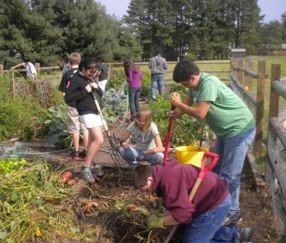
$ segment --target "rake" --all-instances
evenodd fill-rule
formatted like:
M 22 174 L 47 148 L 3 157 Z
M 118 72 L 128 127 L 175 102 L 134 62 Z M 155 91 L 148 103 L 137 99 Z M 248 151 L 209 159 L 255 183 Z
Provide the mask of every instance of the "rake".
M 104 133 L 106 136 L 108 140 L 110 145 L 109 150 L 109 152 L 111 156 L 111 158 L 115 165 L 120 166 L 125 165 L 126 163 L 121 156 L 119 152 L 120 142 L 120 138 L 116 137 L 114 133 L 112 134 L 111 135 L 107 125 L 107 124 L 103 116 L 103 114 L 97 99 L 95 94 L 96 93 L 92 92 L 95 104 L 96 107 L 102 120 L 104 129 Z

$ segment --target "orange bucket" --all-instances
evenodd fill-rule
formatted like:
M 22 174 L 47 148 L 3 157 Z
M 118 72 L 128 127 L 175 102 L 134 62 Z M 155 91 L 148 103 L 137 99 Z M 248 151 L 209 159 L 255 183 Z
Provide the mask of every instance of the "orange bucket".
M 175 156 L 178 162 L 182 163 L 183 164 L 191 164 L 197 167 L 201 168 L 201 162 L 203 158 L 205 152 L 209 151 L 209 149 L 205 147 L 203 147 L 192 145 L 188 145 L 190 146 L 180 146 L 175 148 Z

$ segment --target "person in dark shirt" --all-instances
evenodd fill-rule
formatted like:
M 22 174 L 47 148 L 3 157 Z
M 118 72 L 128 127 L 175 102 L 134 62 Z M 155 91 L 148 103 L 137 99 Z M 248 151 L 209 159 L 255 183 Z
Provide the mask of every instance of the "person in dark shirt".
M 108 81 L 108 67 L 106 63 L 105 62 L 104 58 L 101 56 L 99 56 L 97 62 L 98 62 L 97 67 L 97 68 L 99 72 L 98 81 L 98 85 L 104 93 L 106 85 Z
M 79 119 L 79 115 L 76 108 L 76 102 L 72 100 L 73 101 L 67 102 L 67 130 L 72 136 L 73 150 L 71 154 L 71 158 L 76 161 L 86 158 L 86 154 L 88 143 L 88 131 L 84 123 Z M 69 57 L 69 65 L 70 69 L 63 73 L 63 75 L 59 87 L 60 92 L 61 91 L 64 97 L 66 93 L 66 90 L 69 86 L 70 81 L 74 75 L 78 72 L 78 66 L 81 60 L 80 54 L 76 52 L 72 52 Z M 80 136 L 80 130 L 83 135 L 83 150 L 79 152 Z
M 148 224 L 149 228 L 162 228 L 179 224 L 187 224 L 183 238 L 183 243 L 232 242 L 238 242 L 239 238 L 239 234 L 238 229 L 234 226 L 221 226 L 228 212 L 230 205 L 230 196 L 227 182 L 216 174 L 212 172 L 208 172 L 201 183 L 192 202 L 189 201 L 189 194 L 192 189 L 199 174 L 200 169 L 190 165 L 181 165 L 175 160 L 170 160 L 164 165 L 157 165 L 152 167 L 147 164 L 142 164 L 135 168 L 134 173 L 135 188 L 143 190 L 148 190 L 162 197 L 164 206 L 169 211 L 163 216 L 155 216 L 153 215 L 148 218 Z
M 86 181 L 92 183 L 96 182 L 92 174 L 93 168 L 98 176 L 102 175 L 102 172 L 100 168 L 94 166 L 94 157 L 99 148 L 104 141 L 102 130 L 103 122 L 104 122 L 99 113 L 99 111 L 95 103 L 95 97 L 99 104 L 102 104 L 101 98 L 102 96 L 102 92 L 99 86 L 93 80 L 97 70 L 96 66 L 94 62 L 90 60 L 82 60 L 79 65 L 79 72 L 75 73 L 71 79 L 70 82 L 65 91 L 66 91 L 65 99 L 67 103 L 71 102 L 75 102 L 75 105 L 81 120 L 85 123 L 89 133 L 89 144 L 87 152 L 87 156 L 85 162 L 84 169 L 82 170 L 82 174 Z

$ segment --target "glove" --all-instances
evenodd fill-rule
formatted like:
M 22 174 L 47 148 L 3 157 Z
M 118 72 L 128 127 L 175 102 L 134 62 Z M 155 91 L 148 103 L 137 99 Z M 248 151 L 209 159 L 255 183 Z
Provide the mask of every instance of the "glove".
M 164 229 L 165 227 L 163 223 L 163 216 L 160 216 L 153 215 L 149 216 L 147 220 L 147 224 L 149 229 L 155 228 L 156 230 L 156 228 L 159 229 Z
M 92 89 L 98 89 L 98 84 L 95 82 L 91 82 L 90 85 Z
M 89 93 L 92 91 L 92 88 L 90 84 L 89 84 L 85 86 L 85 90 Z

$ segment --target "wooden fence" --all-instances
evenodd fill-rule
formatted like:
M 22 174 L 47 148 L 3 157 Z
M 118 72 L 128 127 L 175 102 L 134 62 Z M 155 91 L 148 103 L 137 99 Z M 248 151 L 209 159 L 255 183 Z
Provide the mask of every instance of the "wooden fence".
M 264 102 L 265 79 L 266 77 L 266 61 L 258 61 L 258 72 L 256 73 L 251 70 L 253 67 L 253 63 L 251 58 L 243 59 L 238 58 L 236 59 L 232 59 L 231 64 L 230 85 L 233 90 L 241 97 L 248 106 L 252 112 L 255 118 L 256 122 L 256 136 L 254 142 L 254 154 L 256 157 L 262 152 L 263 128 Z M 257 79 L 256 97 L 250 91 L 253 90 L 253 85 L 254 83 L 252 79 Z
M 269 124 L 267 144 L 267 154 L 265 179 L 271 196 L 275 220 L 278 232 L 281 235 L 286 235 L 286 111 L 279 113 L 279 103 L 280 97 L 286 99 L 286 81 L 282 82 L 280 75 L 281 75 L 281 69 L 280 65 L 272 64 L 271 71 L 271 86 L 270 95 L 269 118 Z
M 267 143 L 267 157 L 265 163 L 265 181 L 261 177 L 257 170 L 256 158 L 261 155 L 263 140 L 263 119 L 265 107 L 264 97 L 266 73 L 266 61 L 258 61 L 258 73 L 252 72 L 253 64 L 251 57 L 245 59 L 235 59 L 231 60 L 231 64 L 230 85 L 235 92 L 241 97 L 251 110 L 254 115 L 256 122 L 256 136 L 254 142 L 253 152 L 248 153 L 247 158 L 254 176 L 257 188 L 264 187 L 266 182 L 267 189 L 272 199 L 273 210 L 278 232 L 281 236 L 286 234 L 286 180 L 286 111 L 279 114 L 279 97 L 286 99 L 286 82 L 282 82 L 280 77 L 281 71 L 281 66 L 274 64 L 271 67 L 271 88 L 269 114 L 269 123 Z M 253 85 L 257 83 L 256 92 L 256 97 L 250 92 L 254 90 Z M 254 78 L 258 82 L 253 82 Z

